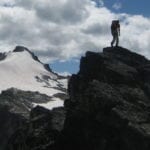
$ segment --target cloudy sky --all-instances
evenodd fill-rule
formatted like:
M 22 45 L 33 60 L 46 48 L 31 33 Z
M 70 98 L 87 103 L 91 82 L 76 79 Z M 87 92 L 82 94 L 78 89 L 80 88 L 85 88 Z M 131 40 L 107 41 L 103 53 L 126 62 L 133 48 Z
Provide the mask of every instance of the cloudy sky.
M 50 63 L 53 69 L 58 72 L 67 72 L 74 73 L 78 71 L 79 61 L 86 51 L 91 51 L 100 52 L 105 47 L 109 46 L 112 38 L 110 32 L 110 24 L 113 19 L 117 19 L 121 20 L 121 28 L 120 45 L 131 50 L 150 58 L 150 13 L 149 8 L 150 4 L 150 0 L 106 0 L 0 0 L 0 52 L 13 50 L 16 45 L 21 45 L 26 47 L 35 53 L 43 62 Z

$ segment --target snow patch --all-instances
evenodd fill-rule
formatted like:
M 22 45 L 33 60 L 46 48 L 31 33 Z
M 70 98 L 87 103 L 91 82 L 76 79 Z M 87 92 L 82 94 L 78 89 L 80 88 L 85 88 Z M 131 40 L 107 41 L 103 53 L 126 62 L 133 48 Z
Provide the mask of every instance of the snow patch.
M 64 106 L 64 101 L 60 100 L 62 99 L 56 98 L 52 98 L 52 101 L 50 101 L 46 103 L 36 104 L 38 103 L 32 103 L 34 107 L 39 106 L 45 107 L 46 108 L 52 110 L 53 108 L 60 107 Z

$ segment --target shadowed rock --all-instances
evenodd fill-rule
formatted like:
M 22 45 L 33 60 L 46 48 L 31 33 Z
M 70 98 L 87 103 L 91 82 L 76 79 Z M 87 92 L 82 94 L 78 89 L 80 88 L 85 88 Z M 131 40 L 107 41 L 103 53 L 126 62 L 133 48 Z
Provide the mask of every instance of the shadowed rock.
M 67 110 L 67 116 L 64 128 L 65 137 L 64 140 L 66 144 L 61 145 L 64 149 L 68 149 L 76 150 L 74 149 L 103 150 L 150 150 L 150 79 L 150 61 L 144 57 L 128 50 L 120 47 L 115 48 L 104 48 L 102 53 L 87 52 L 85 57 L 81 58 L 80 70 L 78 74 L 72 76 L 69 85 L 69 89 L 70 99 L 66 101 L 65 106 Z
M 51 111 L 46 109 L 38 106 L 31 111 L 30 120 L 27 125 L 22 126 L 19 130 L 17 130 L 9 140 L 8 144 L 7 145 L 7 150 L 45 150 L 52 149 L 63 128 L 65 115 L 65 112 L 63 108 L 55 108 L 55 109 Z
M 12 88 L 5 91 L 2 91 L 1 95 L 0 93 L 0 150 L 4 150 L 7 145 L 8 142 L 11 137 L 22 128 L 28 126 L 29 118 L 30 114 L 30 110 L 33 108 L 33 104 L 31 103 L 35 102 L 37 103 L 46 102 L 50 101 L 51 98 L 44 94 L 41 94 L 37 92 L 33 92 L 25 91 L 18 90 L 14 88 Z M 26 134 L 25 132 L 24 134 Z

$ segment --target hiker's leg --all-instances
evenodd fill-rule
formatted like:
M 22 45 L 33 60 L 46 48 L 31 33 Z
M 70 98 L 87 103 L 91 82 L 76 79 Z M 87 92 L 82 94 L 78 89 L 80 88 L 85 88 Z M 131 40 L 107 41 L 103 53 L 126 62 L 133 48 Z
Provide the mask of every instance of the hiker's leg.
M 115 41 L 115 35 L 113 35 L 113 39 L 111 43 L 111 45 L 112 47 Z
M 119 42 L 119 37 L 120 36 L 116 35 L 116 46 L 118 46 Z

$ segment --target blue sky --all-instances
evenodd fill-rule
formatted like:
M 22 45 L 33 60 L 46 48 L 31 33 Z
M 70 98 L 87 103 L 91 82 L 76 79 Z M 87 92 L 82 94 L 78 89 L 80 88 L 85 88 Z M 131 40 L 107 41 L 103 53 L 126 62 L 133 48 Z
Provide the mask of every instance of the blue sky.
M 104 0 L 105 6 L 115 12 L 121 13 L 136 14 L 140 14 L 145 16 L 150 17 L 150 9 L 149 11 L 150 1 L 148 0 Z M 118 10 L 113 9 L 112 7 L 114 3 L 120 3 L 122 6 L 122 8 Z
M 51 69 L 56 72 L 62 73 L 62 75 L 67 75 L 69 72 L 70 74 L 77 73 L 79 70 L 79 66 L 80 62 L 74 59 L 69 60 L 64 62 L 56 61 L 54 63 L 50 64 Z
M 48 63 L 55 72 L 64 73 L 77 73 L 79 70 L 80 59 L 87 51 L 100 52 L 104 49 L 102 48 L 109 46 L 112 39 L 110 28 L 111 21 L 114 19 L 119 19 L 121 26 L 121 33 L 119 45 L 135 52 L 143 55 L 150 59 L 150 41 L 149 43 L 150 35 L 150 17 L 149 12 L 150 0 L 0 0 L 0 52 L 11 51 L 18 45 L 26 47 L 37 55 L 40 60 L 44 63 Z
M 150 12 L 149 8 L 150 4 L 150 0 L 118 0 L 104 0 L 103 3 L 103 7 L 105 7 L 107 8 L 114 13 L 124 13 L 132 15 L 141 15 L 146 17 L 150 17 Z M 79 61 L 74 61 L 74 59 L 73 59 L 69 61 L 67 61 L 62 63 L 58 61 L 56 61 L 50 65 L 52 69 L 56 71 L 57 72 L 62 72 L 77 73 L 79 71 L 79 67 L 80 63 Z M 97 3 L 97 7 L 102 7 L 101 4 L 102 4 L 101 1 L 97 0 L 92 0 L 95 1 Z M 80 56 L 78 59 L 80 60 Z M 117 6 L 119 7 L 114 7 Z

